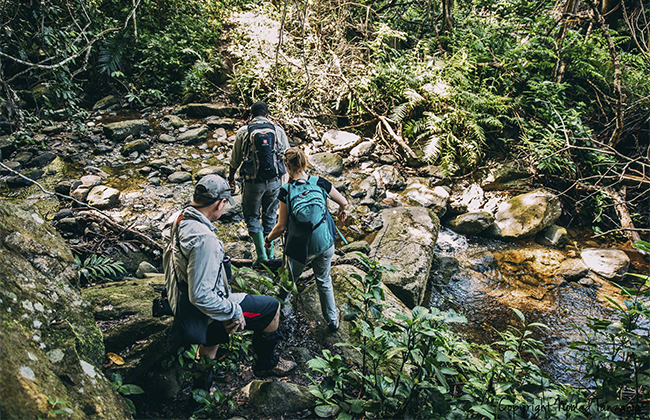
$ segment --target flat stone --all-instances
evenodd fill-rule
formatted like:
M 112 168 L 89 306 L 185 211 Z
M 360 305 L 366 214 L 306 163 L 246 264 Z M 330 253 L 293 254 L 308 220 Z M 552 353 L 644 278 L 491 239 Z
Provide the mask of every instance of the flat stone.
M 160 142 L 169 144 L 170 143 L 175 143 L 178 139 L 172 135 L 167 134 L 163 133 L 164 134 L 160 134 L 158 139 Z
M 184 144 L 189 145 L 198 144 L 207 140 L 208 127 L 200 127 L 198 128 L 190 129 L 178 136 L 178 141 Z
M 556 225 L 552 225 L 540 232 L 536 236 L 536 242 L 542 245 L 552 247 L 560 247 L 566 244 L 568 240 L 568 234 L 566 228 Z
M 138 120 L 131 120 L 112 123 L 104 125 L 104 133 L 111 141 L 122 141 L 126 139 L 130 136 L 136 136 L 143 132 L 149 132 L 149 121 L 142 119 Z
M 168 181 L 171 183 L 179 184 L 187 182 L 192 180 L 192 174 L 188 172 L 180 171 L 178 171 L 173 173 L 168 176 Z
M 369 156 L 372 152 L 374 150 L 375 146 L 374 142 L 370 141 L 363 141 L 354 147 L 350 152 L 350 156 L 360 158 Z
M 211 129 L 224 128 L 222 129 L 230 130 L 234 128 L 236 123 L 234 119 L 230 118 L 226 118 L 214 116 L 209 116 L 204 120 L 208 127 Z
M 309 157 L 309 161 L 314 168 L 318 171 L 322 173 L 331 175 L 336 176 L 340 176 L 343 171 L 343 160 L 341 156 L 337 154 L 333 153 L 326 152 L 324 153 L 318 153 L 314 154 Z
M 190 118 L 204 118 L 210 116 L 231 117 L 239 112 L 238 108 L 221 104 L 205 103 L 190 103 L 177 109 L 177 113 L 185 114 Z
M 203 177 L 207 175 L 215 174 L 220 176 L 224 178 L 227 176 L 226 173 L 226 168 L 221 166 L 209 166 L 199 170 L 196 174 L 195 177 L 197 181 L 201 179 Z
M 106 186 L 99 185 L 92 188 L 88 194 L 87 201 L 89 205 L 96 207 L 100 209 L 107 209 L 115 207 L 120 204 L 120 191 L 116 189 Z
M 125 144 L 121 151 L 122 155 L 127 156 L 135 152 L 137 153 L 141 153 L 149 149 L 150 145 L 148 141 L 144 139 L 136 139 Z
M 588 248 L 582 250 L 581 256 L 584 263 L 590 270 L 607 279 L 620 279 L 629 268 L 630 260 L 626 253 L 623 251 L 615 249 L 608 249 Z
M 322 141 L 326 144 L 331 148 L 333 152 L 344 151 L 350 150 L 361 142 L 361 137 L 356 134 L 344 131 L 332 130 L 328 130 L 323 136 Z
M 458 233 L 469 235 L 476 235 L 482 232 L 494 223 L 494 216 L 488 212 L 471 212 L 462 214 L 450 220 L 448 224 L 451 229 Z
M 576 281 L 581 278 L 587 275 L 590 269 L 585 265 L 581 259 L 575 258 L 570 258 L 561 262 L 559 267 L 557 271 L 557 275 L 562 277 L 569 281 Z

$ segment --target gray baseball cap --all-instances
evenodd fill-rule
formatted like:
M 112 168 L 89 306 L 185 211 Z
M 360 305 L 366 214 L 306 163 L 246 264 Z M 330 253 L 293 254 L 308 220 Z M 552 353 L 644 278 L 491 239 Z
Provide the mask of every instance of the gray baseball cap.
M 198 204 L 210 205 L 218 200 L 225 199 L 234 207 L 235 203 L 231 195 L 231 190 L 227 181 L 219 175 L 211 174 L 202 177 L 195 187 L 193 200 Z

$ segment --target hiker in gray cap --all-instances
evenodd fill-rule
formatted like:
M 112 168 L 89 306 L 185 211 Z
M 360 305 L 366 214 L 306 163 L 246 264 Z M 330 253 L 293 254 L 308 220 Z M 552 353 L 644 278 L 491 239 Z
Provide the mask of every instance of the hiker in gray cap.
M 232 293 L 228 283 L 229 269 L 222 242 L 217 236 L 213 223 L 221 217 L 228 203 L 234 205 L 229 184 L 219 175 L 206 175 L 195 186 L 192 203 L 171 218 L 170 242 L 163 259 L 169 303 L 174 313 L 174 321 L 170 334 L 171 341 L 179 345 L 199 344 L 197 358 L 206 355 L 212 359 L 216 357 L 219 344 L 229 342 L 229 334 L 245 330 L 253 330 L 253 347 L 258 357 L 253 372 L 258 376 L 284 376 L 295 368 L 295 363 L 280 359 L 275 353 L 275 346 L 282 338 L 278 330 L 280 304 L 276 299 L 268 296 L 248 295 L 244 293 Z
M 281 178 L 286 172 L 284 161 L 284 153 L 289 147 L 288 139 L 282 127 L 268 120 L 269 113 L 267 105 L 263 102 L 257 102 L 251 106 L 251 115 L 252 119 L 248 125 L 241 128 L 237 131 L 230 162 L 229 183 L 234 189 L 236 172 L 241 166 L 240 174 L 243 179 L 242 196 L 242 210 L 249 234 L 254 244 L 257 256 L 253 264 L 257 265 L 274 257 L 273 247 L 266 249 L 264 245 L 264 237 L 270 233 L 276 222 L 279 203 L 278 195 L 281 184 Z

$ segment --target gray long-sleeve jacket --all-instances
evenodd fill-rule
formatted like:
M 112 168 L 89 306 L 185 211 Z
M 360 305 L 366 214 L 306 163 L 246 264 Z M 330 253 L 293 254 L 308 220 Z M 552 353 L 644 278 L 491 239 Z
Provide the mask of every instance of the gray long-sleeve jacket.
M 224 254 L 223 243 L 218 239 L 214 225 L 201 213 L 190 206 L 183 210 L 183 216 L 178 226 L 178 238 L 180 246 L 176 246 L 174 250 L 175 269 L 179 281 L 184 281 L 188 283 L 188 293 L 190 302 L 213 320 L 222 321 L 241 318 L 242 310 L 239 304 L 247 294 L 241 293 L 232 293 L 227 281 L 225 271 L 222 265 Z M 178 287 L 174 282 L 166 281 L 170 304 L 175 313 L 178 296 Z M 176 223 L 181 212 L 172 215 L 171 222 Z M 171 229 L 171 234 L 175 235 L 175 229 Z

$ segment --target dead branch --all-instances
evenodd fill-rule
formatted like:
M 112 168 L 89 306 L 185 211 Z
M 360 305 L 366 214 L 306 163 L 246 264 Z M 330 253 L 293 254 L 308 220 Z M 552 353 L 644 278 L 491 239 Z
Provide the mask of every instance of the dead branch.
M 609 33 L 609 27 L 594 0 L 586 0 L 587 4 L 591 7 L 593 14 L 593 20 L 600 28 L 607 43 L 614 67 L 614 88 L 617 99 L 615 107 L 616 119 L 616 126 L 609 139 L 608 144 L 615 148 L 621 138 L 623 130 L 623 102 L 626 96 L 622 93 L 621 86 L 621 67 L 620 58 L 616 47 Z

